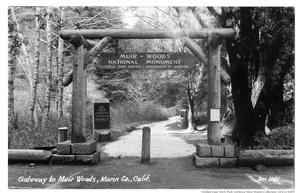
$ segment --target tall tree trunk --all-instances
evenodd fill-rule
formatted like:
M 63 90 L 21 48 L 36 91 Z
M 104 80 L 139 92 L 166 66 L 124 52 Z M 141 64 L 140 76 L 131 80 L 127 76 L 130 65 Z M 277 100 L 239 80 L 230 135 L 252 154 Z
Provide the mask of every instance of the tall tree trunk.
M 284 118 L 285 113 L 284 110 L 284 103 L 283 98 L 284 88 L 284 77 L 286 74 L 287 73 L 283 71 L 280 75 L 278 82 L 274 87 L 272 90 L 272 100 L 273 98 L 270 111 L 270 113 L 268 125 L 271 129 L 276 127 L 281 126 Z
M 24 39 L 22 33 L 21 34 L 21 29 L 18 22 L 15 14 L 14 9 L 13 7 L 10 7 L 11 12 L 11 16 L 14 21 L 16 25 L 16 30 L 17 28 L 18 35 L 20 39 L 22 52 L 23 52 L 25 59 L 27 73 L 29 77 L 28 78 L 27 76 L 30 87 L 31 89 L 32 87 L 32 77 L 31 64 L 31 60 L 28 53 L 26 46 L 24 43 Z
M 267 46 L 263 46 L 260 50 L 255 52 L 254 55 L 256 59 L 256 68 L 258 68 L 257 76 L 252 86 L 251 100 L 254 111 L 256 122 L 257 131 L 265 132 L 266 120 L 266 119 L 268 115 L 268 111 L 271 105 L 272 98 L 269 92 L 270 92 L 270 80 L 268 80 L 270 77 L 270 64 L 269 66 L 270 61 L 269 50 Z M 257 41 L 255 44 L 260 45 L 258 36 L 255 41 Z M 256 75 L 255 71 L 253 74 Z
M 11 147 L 11 143 L 14 139 L 14 133 L 17 126 L 16 123 L 16 118 L 14 108 L 14 83 L 15 73 L 16 67 L 15 69 L 16 63 L 16 56 L 19 52 L 20 43 L 20 39 L 19 34 L 16 28 L 16 24 L 12 18 L 13 17 L 12 15 L 13 9 L 9 9 L 8 12 L 8 17 L 9 15 L 8 22 L 8 33 L 9 31 L 8 38 L 8 147 Z
M 8 129 L 9 131 L 13 131 L 15 128 L 15 120 L 14 103 L 14 86 L 15 68 L 15 56 L 12 54 L 14 53 L 9 53 L 8 58 Z
M 250 8 L 242 7 L 240 10 L 241 18 L 241 22 L 240 26 L 241 30 L 240 37 L 241 42 L 231 42 L 227 41 L 227 45 L 230 63 L 232 90 L 233 102 L 235 111 L 236 123 L 235 127 L 233 130 L 233 138 L 241 147 L 246 147 L 253 144 L 253 136 L 255 135 L 257 128 L 256 128 L 254 112 L 252 107 L 251 98 L 251 88 L 249 88 L 248 79 L 248 69 L 250 50 L 248 46 L 250 46 L 252 40 L 250 35 L 252 31 L 252 23 L 250 13 Z
M 246 146 L 251 145 L 254 136 L 257 131 L 265 131 L 266 117 L 267 117 L 270 109 L 276 111 L 275 106 L 281 109 L 276 103 L 281 101 L 281 88 L 279 87 L 275 89 L 271 86 L 275 81 L 270 78 L 272 75 L 271 71 L 274 66 L 276 59 L 283 44 L 281 25 L 275 25 L 277 29 L 276 33 L 272 35 L 271 45 L 268 41 L 261 41 L 260 38 L 258 28 L 253 28 L 252 19 L 256 20 L 251 13 L 252 8 L 242 7 L 244 8 L 240 8 L 240 37 L 238 41 L 231 41 L 227 40 L 227 50 L 229 54 L 232 83 L 232 92 L 236 118 L 236 126 L 233 132 L 234 138 L 239 138 L 242 146 Z M 234 19 L 230 13 L 229 8 L 222 8 L 223 26 L 226 25 L 227 21 Z M 278 8 L 270 8 L 272 12 L 277 15 L 274 18 L 276 23 L 282 22 L 282 11 Z M 254 66 L 254 71 L 250 72 L 255 75 L 254 82 L 249 84 L 250 71 L 248 72 L 250 66 Z M 271 116 L 268 120 L 273 119 Z M 274 100 L 277 96 L 278 100 Z
M 52 73 L 52 47 L 51 38 L 52 40 L 51 31 L 51 24 L 50 20 L 51 12 L 51 7 L 48 7 L 47 10 L 46 23 L 47 49 L 47 55 L 46 59 L 47 67 L 47 76 L 46 95 L 45 106 L 43 120 L 43 128 L 46 129 L 48 125 L 48 121 L 49 117 L 51 100 L 51 91 Z
M 63 82 L 63 77 L 64 59 L 64 40 L 61 38 L 59 38 L 58 43 L 58 69 L 59 67 L 58 76 L 58 119 L 60 123 L 61 121 L 61 120 L 63 116 L 63 87 L 64 89 Z M 63 29 L 64 17 L 64 12 L 63 8 L 61 8 L 60 17 L 61 18 L 60 22 L 61 30 Z
M 59 97 L 58 99 L 59 89 L 58 83 L 59 81 L 59 69 L 58 54 L 58 48 L 55 53 L 55 59 L 54 63 L 56 72 L 55 73 L 56 77 L 55 75 L 55 86 L 56 90 L 55 88 L 56 92 L 56 111 L 58 114 Z
M 264 66 L 264 87 L 263 87 L 254 110 L 258 126 L 258 129 L 264 131 L 266 124 L 266 118 L 271 109 L 271 115 L 269 118 L 270 122 L 274 121 L 274 118 L 277 119 L 275 126 L 281 122 L 281 116 L 283 104 L 283 80 L 282 73 L 284 73 L 284 69 L 280 69 L 281 72 L 278 76 L 274 76 L 273 72 L 277 71 L 275 65 L 276 67 L 276 60 L 280 54 L 280 50 L 282 49 L 284 42 L 283 30 L 277 29 L 273 35 L 271 40 L 269 44 L 265 45 L 264 49 L 260 53 L 260 66 Z M 282 18 L 281 17 L 281 12 L 274 8 L 270 8 L 276 13 L 275 22 L 280 22 Z
M 263 68 L 263 64 L 261 62 L 260 66 L 259 64 L 258 75 L 252 86 L 252 89 L 251 100 L 253 108 L 255 108 L 257 101 L 265 84 L 265 79 L 266 79 Z
M 37 15 L 36 17 L 36 31 L 35 48 L 35 52 L 34 69 L 35 69 L 33 79 L 32 93 L 31 100 L 30 111 L 30 115 L 31 121 L 37 124 L 37 120 L 35 116 L 34 115 L 36 114 L 36 110 L 35 105 L 36 107 L 37 93 L 37 89 L 39 74 L 39 67 L 40 59 L 39 61 L 40 53 L 40 36 L 41 32 L 40 25 L 39 17 Z M 40 8 L 37 7 L 36 11 L 39 16 L 40 13 Z
M 192 95 L 191 90 L 190 83 L 188 82 L 187 94 L 188 102 L 188 126 L 187 131 L 193 131 L 194 129 L 195 120 L 194 109 L 194 99 Z M 188 81 L 190 81 L 189 79 Z

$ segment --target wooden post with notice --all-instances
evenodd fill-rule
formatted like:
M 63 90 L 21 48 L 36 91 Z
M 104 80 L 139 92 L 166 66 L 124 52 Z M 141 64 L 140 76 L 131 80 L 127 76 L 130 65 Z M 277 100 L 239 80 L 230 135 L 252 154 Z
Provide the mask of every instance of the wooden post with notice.
M 220 105 L 221 101 L 220 88 L 220 47 L 222 39 L 219 35 L 215 34 L 211 33 L 213 34 L 209 34 L 208 41 L 209 45 L 208 80 L 208 109 L 207 113 L 208 121 L 208 133 L 207 138 L 208 144 L 213 145 L 218 145 L 221 143 L 220 116 Z
M 83 41 L 81 36 L 77 36 L 73 38 L 69 41 L 75 46 L 74 50 L 73 73 L 73 80 L 72 103 L 72 129 L 71 142 L 74 143 L 81 143 L 86 142 L 85 134 L 86 126 L 86 121 L 85 117 L 86 113 L 86 79 L 85 75 L 86 75 L 84 67 L 84 59 L 85 49 L 83 43 L 82 44 Z
M 150 163 L 150 137 L 151 131 L 149 127 L 145 127 L 143 128 L 142 139 L 142 148 L 141 159 L 141 163 Z

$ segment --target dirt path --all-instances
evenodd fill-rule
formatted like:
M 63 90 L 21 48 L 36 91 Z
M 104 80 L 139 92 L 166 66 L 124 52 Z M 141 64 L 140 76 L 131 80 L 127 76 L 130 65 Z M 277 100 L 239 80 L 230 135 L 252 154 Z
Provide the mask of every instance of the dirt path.
M 175 135 L 180 135 L 184 136 L 191 135 L 191 133 L 185 133 L 180 129 L 179 124 L 179 117 L 173 117 L 166 121 L 163 121 L 150 124 L 141 125 L 139 128 L 147 126 L 151 128 L 151 158 L 173 158 L 184 157 L 192 155 L 195 151 L 194 144 L 188 143 L 183 139 L 179 137 L 175 137 Z M 142 130 L 140 129 L 132 132 L 126 136 L 122 136 L 119 140 L 105 145 L 100 148 L 106 153 L 108 157 L 140 157 L 141 155 L 142 134 Z M 202 137 L 206 137 L 203 134 Z M 200 136 L 200 134 L 197 135 Z
M 184 188 L 189 189 L 193 188 L 206 189 L 269 189 L 273 188 L 277 189 L 294 187 L 294 167 L 273 167 L 264 172 L 257 172 L 250 168 L 233 168 L 229 169 L 213 168 L 195 168 L 192 161 L 192 155 L 195 151 L 194 143 L 199 141 L 206 142 L 206 131 L 191 133 L 186 133 L 180 129 L 178 117 L 174 117 L 169 120 L 145 125 L 138 127 L 149 126 L 151 129 L 151 164 L 140 164 L 142 130 L 137 130 L 132 132 L 127 135 L 122 137 L 115 141 L 103 144 L 98 144 L 98 149 L 101 150 L 101 160 L 99 164 L 95 166 L 49 165 L 9 165 L 8 172 L 8 182 L 10 188 L 92 188 L 96 189 L 155 188 Z M 46 179 L 45 183 L 39 182 L 25 182 L 20 179 L 40 179 L 42 178 Z M 50 178 L 56 179 L 50 183 Z M 85 182 L 79 180 L 84 178 Z M 268 179 L 278 179 L 274 181 Z

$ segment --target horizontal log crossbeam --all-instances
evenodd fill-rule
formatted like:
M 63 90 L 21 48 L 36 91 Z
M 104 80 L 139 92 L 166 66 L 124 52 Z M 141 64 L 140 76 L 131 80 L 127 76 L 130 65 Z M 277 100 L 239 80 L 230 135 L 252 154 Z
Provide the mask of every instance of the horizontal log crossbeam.
M 169 30 L 164 30 L 142 29 L 92 29 L 70 30 L 65 30 L 60 34 L 62 38 L 66 40 L 70 38 L 75 35 L 81 35 L 87 39 L 100 39 L 104 37 L 110 37 L 114 39 L 171 39 L 183 37 L 185 36 L 194 39 L 204 39 L 208 38 L 211 33 L 221 36 L 223 38 L 235 38 L 236 34 L 235 30 L 231 28 L 200 28 L 198 29 L 178 29 L 167 31 Z

